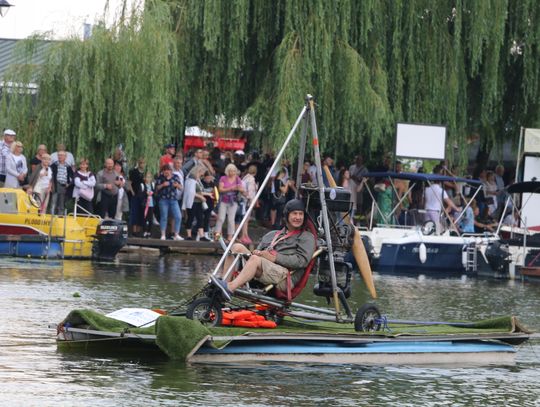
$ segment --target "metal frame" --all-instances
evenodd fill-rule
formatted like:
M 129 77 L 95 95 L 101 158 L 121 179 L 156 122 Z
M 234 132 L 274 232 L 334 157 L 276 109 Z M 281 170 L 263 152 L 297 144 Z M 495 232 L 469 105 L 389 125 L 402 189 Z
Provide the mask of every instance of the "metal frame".
M 212 273 L 216 277 L 219 273 L 221 268 L 224 264 L 226 258 L 231 252 L 232 247 L 244 225 L 249 219 L 250 215 L 276 167 L 280 162 L 284 152 L 293 138 L 298 127 L 302 121 L 301 139 L 298 160 L 299 165 L 298 169 L 297 182 L 301 177 L 301 169 L 305 156 L 307 144 L 307 131 L 309 126 L 312 134 L 312 145 L 317 171 L 317 186 L 321 207 L 322 226 L 326 237 L 324 249 L 328 252 L 328 261 L 330 269 L 334 310 L 309 306 L 296 303 L 287 303 L 269 296 L 259 295 L 254 292 L 240 289 L 235 291 L 235 296 L 249 300 L 261 300 L 271 305 L 282 308 L 293 307 L 299 308 L 325 315 L 291 311 L 287 311 L 288 315 L 306 318 L 319 319 L 341 322 L 352 322 L 351 315 L 343 316 L 341 312 L 339 290 L 337 283 L 333 252 L 333 247 L 330 236 L 330 223 L 327 210 L 322 173 L 322 168 L 316 119 L 314 97 L 308 94 L 305 100 L 305 104 L 283 144 L 265 178 L 259 188 L 255 197 L 252 201 L 243 218 L 225 249 L 223 254 Z M 225 272 L 226 276 L 231 272 L 231 268 Z M 235 259 L 234 264 L 239 260 Z

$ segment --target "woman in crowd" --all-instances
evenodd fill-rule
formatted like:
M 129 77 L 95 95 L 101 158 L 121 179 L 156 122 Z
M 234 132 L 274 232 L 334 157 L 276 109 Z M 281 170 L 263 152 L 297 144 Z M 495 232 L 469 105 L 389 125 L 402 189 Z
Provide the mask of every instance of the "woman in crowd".
M 177 191 L 181 186 L 179 178 L 173 174 L 170 166 L 167 164 L 161 167 L 161 174 L 158 176 L 156 184 L 156 189 L 159 200 L 160 218 L 161 240 L 166 240 L 166 235 L 167 223 L 169 211 L 172 212 L 175 222 L 173 240 L 183 240 L 183 238 L 179 235 L 181 223 L 181 217 L 177 197 Z
M 151 237 L 152 227 L 153 223 L 154 207 L 154 201 L 155 185 L 154 178 L 151 172 L 147 172 L 145 176 L 144 184 L 145 202 L 143 209 L 144 223 L 144 232 L 143 237 L 147 238 Z
M 218 218 L 215 229 L 217 240 L 221 235 L 223 223 L 227 217 L 227 240 L 231 240 L 234 233 L 235 221 L 235 217 L 238 206 L 237 200 L 238 194 L 243 192 L 242 182 L 238 174 L 238 170 L 234 164 L 228 164 L 225 169 L 225 175 L 220 178 L 219 183 L 220 203 L 219 205 Z
M 51 159 L 49 154 L 43 154 L 41 158 L 41 163 L 32 174 L 30 181 L 30 185 L 32 186 L 34 193 L 38 194 L 40 198 L 40 213 L 42 214 L 46 213 L 52 187 L 52 171 L 50 167 Z
M 38 146 L 36 154 L 30 161 L 30 172 L 33 173 L 41 163 L 42 159 L 42 155 L 47 154 L 47 147 L 42 144 Z
M 117 174 L 117 181 L 119 181 L 118 187 L 117 202 L 115 218 L 117 220 L 122 220 L 123 214 L 125 212 L 129 212 L 129 200 L 126 191 L 126 183 L 123 166 L 121 162 L 114 162 L 114 170 Z
M 25 156 L 22 154 L 23 148 L 23 144 L 18 141 L 14 141 L 11 146 L 11 152 L 6 160 L 6 175 L 4 187 L 9 188 L 19 188 L 20 186 L 25 184 L 25 180 L 28 172 L 27 164 Z
M 257 173 L 257 167 L 254 165 L 250 165 L 248 169 L 246 174 L 242 180 L 245 193 L 245 205 L 248 209 L 255 197 L 258 189 L 255 177 Z M 241 234 L 240 242 L 247 246 L 253 243 L 252 239 L 249 236 L 248 227 L 249 229 L 249 220 L 244 223 Z
M 216 186 L 215 183 L 215 177 L 207 171 L 201 181 L 203 186 L 203 191 L 206 195 L 206 210 L 203 203 L 203 220 L 204 240 L 211 241 L 209 233 L 209 225 L 212 213 L 215 207 L 216 198 L 215 195 Z
M 495 232 L 498 225 L 496 221 L 489 215 L 489 207 L 485 206 L 482 211 L 477 207 L 474 208 L 474 216 L 475 214 L 474 224 L 476 233 L 482 233 Z
M 196 240 L 210 241 L 204 235 L 203 216 L 204 212 L 207 207 L 206 199 L 207 195 L 204 191 L 203 185 L 201 181 L 202 176 L 206 173 L 206 168 L 203 164 L 198 164 L 190 171 L 186 181 L 186 194 L 184 198 L 185 204 L 185 208 L 187 211 L 187 222 L 186 226 L 187 240 L 193 240 L 193 235 L 196 234 Z
M 96 179 L 93 173 L 89 169 L 89 160 L 83 157 L 79 162 L 79 167 L 74 176 L 74 181 L 73 198 L 75 198 L 75 204 L 90 214 L 93 214 L 93 206 L 92 201 L 94 197 L 94 188 L 96 184 Z

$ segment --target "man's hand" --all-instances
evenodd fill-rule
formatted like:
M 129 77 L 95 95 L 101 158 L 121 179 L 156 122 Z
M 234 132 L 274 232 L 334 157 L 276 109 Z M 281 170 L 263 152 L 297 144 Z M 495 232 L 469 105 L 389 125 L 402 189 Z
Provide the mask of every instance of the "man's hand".
M 272 262 L 275 262 L 277 257 L 277 256 L 268 251 L 264 250 L 263 251 L 259 250 L 254 250 L 253 253 L 255 255 L 266 259 Z

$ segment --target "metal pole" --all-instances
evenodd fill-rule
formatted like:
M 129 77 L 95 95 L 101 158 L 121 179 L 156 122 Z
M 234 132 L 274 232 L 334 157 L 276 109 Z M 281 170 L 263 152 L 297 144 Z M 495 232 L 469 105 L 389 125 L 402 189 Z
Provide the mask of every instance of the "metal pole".
M 296 189 L 295 198 L 299 197 L 300 188 L 301 184 L 303 164 L 305 159 L 307 131 L 308 119 L 307 114 L 304 119 L 301 131 L 301 136 L 299 148 L 298 165 L 297 170 L 296 185 Z
M 321 206 L 321 212 L 326 240 L 328 257 L 332 287 L 334 304 L 336 315 L 336 320 L 339 320 L 340 308 L 335 268 L 329 221 L 325 196 L 325 188 L 322 176 L 322 166 L 321 162 L 318 136 L 313 97 L 308 94 L 306 98 L 309 105 L 309 112 L 311 119 L 311 127 L 313 142 L 313 147 L 314 157 L 317 169 L 317 178 L 319 194 Z
M 212 273 L 213 275 L 217 275 L 226 258 L 227 254 L 231 249 L 243 226 L 249 219 L 251 212 L 255 206 L 258 199 L 262 193 L 266 184 L 268 183 L 274 170 L 277 166 L 286 148 L 291 140 L 307 110 L 307 106 L 304 106 L 301 112 L 287 137 L 282 147 L 276 156 L 275 160 L 262 183 L 259 187 L 257 193 L 246 212 L 242 220 L 236 230 L 223 255 Z
M 519 174 L 519 168 L 521 163 L 522 153 L 521 148 L 522 150 L 522 145 L 524 142 L 524 127 L 520 127 L 520 134 L 518 146 L 518 152 L 516 164 L 515 178 L 514 182 L 518 182 Z

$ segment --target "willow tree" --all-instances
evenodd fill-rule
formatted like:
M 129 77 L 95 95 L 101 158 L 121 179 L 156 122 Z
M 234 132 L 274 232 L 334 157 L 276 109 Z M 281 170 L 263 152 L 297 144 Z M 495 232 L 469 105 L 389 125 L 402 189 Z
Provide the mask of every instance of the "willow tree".
M 520 125 L 540 126 L 539 84 L 540 76 L 540 3 L 535 0 L 361 0 L 145 0 L 145 11 L 121 18 L 113 28 L 96 27 L 90 41 L 71 40 L 63 42 L 55 48 L 38 74 L 39 94 L 37 106 L 33 111 L 35 136 L 50 144 L 58 140 L 67 140 L 78 154 L 92 154 L 97 158 L 109 153 L 116 143 L 124 142 L 131 157 L 143 154 L 150 158 L 158 155 L 157 145 L 183 132 L 184 124 L 215 124 L 217 116 L 230 122 L 246 116 L 253 127 L 262 132 L 268 144 L 279 145 L 297 116 L 307 93 L 315 94 L 323 149 L 347 158 L 356 152 L 391 149 L 397 121 L 444 124 L 449 128 L 449 153 L 460 152 L 463 159 L 469 134 L 478 133 L 488 149 L 516 136 Z
M 129 156 L 135 158 L 140 155 L 146 156 L 150 162 L 157 162 L 164 140 L 171 140 L 177 122 L 184 119 L 173 111 L 177 94 L 177 50 L 168 7 L 153 7 L 151 14 L 134 10 L 118 20 L 111 28 L 101 24 L 94 27 L 91 39 L 85 40 L 74 38 L 59 42 L 52 46 L 44 64 L 36 68 L 33 74 L 37 79 L 39 94 L 31 115 L 36 134 L 32 138 L 32 144 L 44 143 L 54 149 L 57 142 L 64 142 L 78 157 L 90 156 L 94 166 L 101 165 L 105 157 L 111 154 L 117 144 L 123 144 Z M 14 108 L 3 109 L 12 123 Z M 23 131 L 21 137 L 29 136 Z

